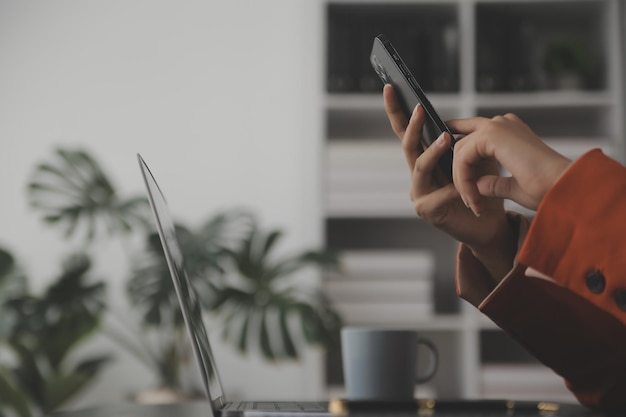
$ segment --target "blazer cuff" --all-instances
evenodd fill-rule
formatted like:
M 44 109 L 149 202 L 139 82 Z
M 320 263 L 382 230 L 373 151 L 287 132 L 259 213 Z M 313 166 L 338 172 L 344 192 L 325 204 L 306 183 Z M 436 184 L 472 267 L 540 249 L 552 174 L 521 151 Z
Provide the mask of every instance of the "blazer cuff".
M 551 278 L 559 285 L 577 294 L 617 317 L 626 325 L 626 303 L 623 299 L 626 292 L 623 276 L 626 265 L 624 254 L 624 208 L 626 204 L 626 168 L 597 149 L 586 153 L 570 165 L 544 197 L 518 255 L 519 262 Z

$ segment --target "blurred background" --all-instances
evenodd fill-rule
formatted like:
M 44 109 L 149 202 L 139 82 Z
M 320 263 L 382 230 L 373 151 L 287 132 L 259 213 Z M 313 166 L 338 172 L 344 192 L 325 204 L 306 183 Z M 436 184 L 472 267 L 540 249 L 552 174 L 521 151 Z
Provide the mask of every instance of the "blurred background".
M 208 328 L 229 398 L 318 399 L 343 392 L 336 334 L 340 316 L 343 324 L 417 328 L 439 345 L 443 361 L 436 379 L 417 389 L 420 396 L 571 398 L 558 380 L 492 324 L 455 297 L 453 283 L 455 243 L 414 217 L 407 195 L 408 180 L 402 156 L 383 112 L 380 82 L 367 61 L 374 35 L 387 33 L 443 118 L 516 112 L 552 146 L 572 159 L 595 146 L 624 162 L 624 102 L 625 10 L 619 0 L 403 0 L 398 2 L 342 0 L 269 0 L 227 2 L 108 1 L 0 2 L 0 136 L 4 144 L 0 159 L 0 179 L 3 207 L 0 223 L 0 300 L 6 310 L 0 331 L 0 399 L 23 395 L 24 401 L 5 401 L 13 410 L 72 408 L 134 400 L 142 392 L 165 385 L 187 398 L 197 398 L 199 385 L 188 350 L 170 339 L 185 339 L 155 242 L 135 154 L 142 153 L 162 188 L 194 258 L 194 271 L 206 300 Z M 282 259 L 299 265 L 276 277 L 273 331 L 256 330 L 244 341 L 241 336 L 265 314 L 251 290 L 242 317 L 232 314 L 243 301 L 226 297 L 231 288 L 257 288 L 263 268 Z M 252 272 L 241 270 L 238 260 L 213 249 L 229 244 L 234 254 L 252 240 L 271 249 Z M 311 304 L 279 297 L 285 284 L 305 293 Z M 181 363 L 174 371 L 164 364 Z

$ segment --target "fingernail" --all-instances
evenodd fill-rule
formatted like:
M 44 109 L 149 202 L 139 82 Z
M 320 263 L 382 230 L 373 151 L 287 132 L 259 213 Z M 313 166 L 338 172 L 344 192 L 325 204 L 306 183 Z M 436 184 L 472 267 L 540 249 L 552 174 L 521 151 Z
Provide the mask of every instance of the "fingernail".
M 418 103 L 415 107 L 413 111 L 413 115 L 417 114 L 418 110 L 421 106 L 421 103 Z
M 470 207 L 472 211 L 477 218 L 480 217 L 480 212 L 478 208 L 474 206 L 472 206 Z
M 445 140 L 445 132 L 444 132 L 436 139 L 435 144 L 439 146 L 442 146 L 444 144 Z

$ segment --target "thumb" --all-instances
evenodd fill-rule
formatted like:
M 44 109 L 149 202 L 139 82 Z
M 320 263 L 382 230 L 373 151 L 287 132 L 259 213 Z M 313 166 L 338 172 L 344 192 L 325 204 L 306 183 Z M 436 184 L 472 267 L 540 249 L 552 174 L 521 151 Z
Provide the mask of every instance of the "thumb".
M 480 194 L 487 197 L 494 197 L 506 199 L 514 199 L 517 188 L 518 189 L 516 180 L 512 177 L 503 177 L 495 175 L 486 175 L 479 178 L 476 185 Z

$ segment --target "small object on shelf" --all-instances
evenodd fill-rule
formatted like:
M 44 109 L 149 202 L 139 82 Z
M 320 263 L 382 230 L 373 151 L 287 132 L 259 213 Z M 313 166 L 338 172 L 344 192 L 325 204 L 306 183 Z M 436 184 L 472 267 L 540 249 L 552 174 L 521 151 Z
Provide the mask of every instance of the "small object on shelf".
M 587 79 L 592 75 L 595 64 L 594 59 L 585 42 L 581 39 L 577 37 L 565 37 L 552 42 L 547 46 L 543 62 L 543 67 L 549 79 L 549 86 L 553 88 L 564 90 L 576 90 L 585 88 Z

